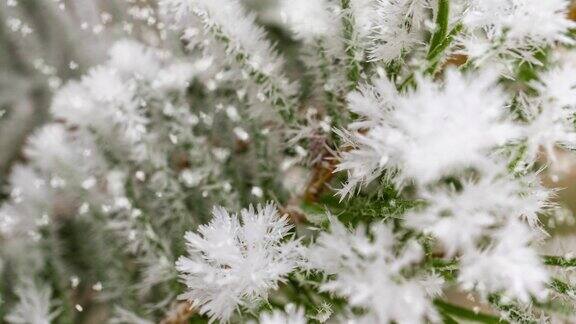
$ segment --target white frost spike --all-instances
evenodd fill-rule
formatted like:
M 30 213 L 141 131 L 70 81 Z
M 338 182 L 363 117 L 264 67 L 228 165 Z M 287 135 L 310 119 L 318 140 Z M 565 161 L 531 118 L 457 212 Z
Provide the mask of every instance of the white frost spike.
M 576 149 L 576 132 L 574 126 L 574 116 L 576 112 L 576 63 L 568 61 L 555 68 L 542 74 L 539 81 L 532 84 L 533 88 L 539 92 L 539 96 L 532 100 L 524 99 L 523 112 L 530 121 L 526 131 L 529 158 L 534 159 L 542 148 L 552 161 L 556 161 L 555 149 L 557 145 L 570 149 Z M 573 55 L 567 58 L 574 60 Z
M 528 45 L 538 46 L 552 43 L 556 41 L 567 43 L 573 43 L 566 34 L 569 28 L 573 28 L 576 24 L 568 19 L 567 12 L 570 1 L 564 0 L 549 0 L 545 1 L 523 0 L 472 0 L 464 18 L 464 23 L 469 27 L 485 29 L 489 35 L 495 39 L 503 35 L 520 47 Z
M 101 141 L 116 143 L 110 146 L 117 150 L 129 147 L 133 158 L 139 161 L 150 155 L 148 144 L 155 130 L 150 129 L 150 122 L 155 119 L 148 114 L 154 104 L 148 101 L 165 100 L 167 94 L 183 93 L 196 72 L 194 65 L 176 59 L 155 49 L 130 40 L 122 40 L 115 43 L 109 54 L 109 60 L 105 63 L 90 69 L 80 81 L 71 81 L 55 94 L 55 98 L 51 107 L 51 112 L 56 119 L 61 120 L 72 126 L 78 126 L 83 129 L 88 128 L 99 136 Z M 170 139 L 175 143 L 180 139 L 170 135 Z
M 23 207 L 28 207 L 27 214 L 35 214 L 30 209 L 32 209 L 42 210 L 43 208 L 48 207 L 53 197 L 48 185 L 46 182 L 32 167 L 28 166 L 17 165 L 13 167 L 12 172 L 9 177 L 9 181 L 12 188 L 11 197 L 15 203 L 21 202 Z
M 114 311 L 114 315 L 110 321 L 110 323 L 115 324 L 153 324 L 154 322 L 143 318 L 132 312 L 123 308 L 116 306 Z
M 12 189 L 10 193 L 11 202 L 3 204 L 0 208 L 0 233 L 6 238 L 13 238 L 20 235 L 33 234 L 34 236 L 39 225 L 44 225 L 49 222 L 49 218 L 46 213 L 52 208 L 52 202 L 54 198 L 53 192 L 43 177 L 30 166 L 15 165 L 9 178 L 10 185 Z
M 539 48 L 556 43 L 573 44 L 573 40 L 567 35 L 570 28 L 576 27 L 575 23 L 569 19 L 567 12 L 571 1 L 565 0 L 549 0 L 545 1 L 525 0 L 471 0 L 463 17 L 463 23 L 472 32 L 467 37 L 463 37 L 461 44 L 466 48 L 463 52 L 475 58 L 479 58 L 499 53 L 507 53 L 512 57 L 535 61 L 533 57 L 534 48 Z
M 547 296 L 546 284 L 549 280 L 549 276 L 538 254 L 529 245 L 534 236 L 530 228 L 520 222 L 511 220 L 507 226 L 499 230 L 495 238 L 495 243 L 486 250 L 467 253 L 461 259 L 461 270 L 458 280 L 465 290 L 475 288 L 484 295 L 499 292 L 503 292 L 508 298 L 517 298 L 523 302 L 529 302 L 531 295 L 541 300 Z
M 377 2 L 373 16 L 374 21 L 372 25 L 371 46 L 369 52 L 371 60 L 381 60 L 388 62 L 401 56 L 404 51 L 412 48 L 418 44 L 424 44 L 422 38 L 424 21 L 426 20 L 429 7 L 429 0 L 386 0 Z
M 565 58 L 566 62 L 563 62 L 558 66 L 542 74 L 539 81 L 533 83 L 536 90 L 540 93 L 540 97 L 543 103 L 556 105 L 561 108 L 570 109 L 572 112 L 576 107 L 576 92 L 574 91 L 576 88 L 576 63 L 576 56 L 572 55 Z
M 353 149 L 341 154 L 342 158 L 337 170 L 349 172 L 349 184 L 339 192 L 343 196 L 349 194 L 352 189 L 359 184 L 365 185 L 381 174 L 385 167 L 400 170 L 399 181 L 414 181 L 419 184 L 427 184 L 444 176 L 472 168 L 482 171 L 492 166 L 489 156 L 492 150 L 513 141 L 521 136 L 520 128 L 509 120 L 506 110 L 506 99 L 500 88 L 496 86 L 497 75 L 486 71 L 477 75 L 464 75 L 454 70 L 448 70 L 443 85 L 428 79 L 419 78 L 418 89 L 403 95 L 399 95 L 391 102 L 385 101 L 375 94 L 365 100 L 367 104 L 377 99 L 379 104 L 371 110 L 365 107 L 361 108 L 367 118 L 366 125 L 376 125 L 363 132 L 356 132 L 345 136 L 348 143 Z M 381 115 L 387 116 L 382 120 L 372 120 L 373 116 L 377 118 Z M 354 101 L 359 102 L 357 94 Z M 382 165 L 383 160 L 388 165 Z
M 45 126 L 38 130 L 29 138 L 27 146 L 24 149 L 25 154 L 31 161 L 33 166 L 40 170 L 43 175 L 52 176 L 51 183 L 52 187 L 61 187 L 69 182 L 73 179 L 79 183 L 88 177 L 93 172 L 105 165 L 100 156 L 87 156 L 82 153 L 88 150 L 94 151 L 94 144 L 89 137 L 73 137 L 67 130 L 63 124 L 52 123 Z
M 368 323 L 419 323 L 427 319 L 433 320 L 438 317 L 430 300 L 433 296 L 428 292 L 437 292 L 439 281 L 422 277 L 404 278 L 400 272 L 421 261 L 423 254 L 422 248 L 414 241 L 408 242 L 404 251 L 399 254 L 394 252 L 395 239 L 391 229 L 382 223 L 377 223 L 371 226 L 367 235 L 365 227 L 360 226 L 353 232 L 348 231 L 339 221 L 332 219 L 330 232 L 321 233 L 316 243 L 309 250 L 307 259 L 311 268 L 320 270 L 333 277 L 321 285 L 321 289 L 346 298 L 351 306 L 363 308 L 368 313 L 361 318 Z
M 350 0 L 350 12 L 353 19 L 355 29 L 358 33 L 360 38 L 364 38 L 368 36 L 374 25 L 375 7 L 377 4 L 377 0 Z
M 34 161 L 37 161 L 39 168 L 45 171 L 57 170 L 62 168 L 62 166 L 72 165 L 78 160 L 76 153 L 69 144 L 68 135 L 63 125 L 55 124 L 50 124 L 37 131 L 29 140 L 28 144 L 25 149 L 25 153 L 27 157 Z
M 279 57 L 271 43 L 266 40 L 265 31 L 257 25 L 254 14 L 246 12 L 241 2 L 237 0 L 163 0 L 160 5 L 166 11 L 174 15 L 182 23 L 186 23 L 185 18 L 193 14 L 201 18 L 207 30 L 216 29 L 218 34 L 224 35 L 228 50 L 240 53 L 244 56 L 248 67 L 270 78 L 266 87 L 276 87 L 286 96 L 292 96 L 295 91 L 294 87 L 284 76 L 282 72 L 284 61 Z
M 391 81 L 386 78 L 382 78 L 374 81 L 374 86 L 365 85 L 361 86 L 359 90 L 348 94 L 347 99 L 349 109 L 354 113 L 361 117 L 349 125 L 350 129 L 355 130 L 375 126 L 384 121 L 395 106 L 394 105 L 399 95 L 395 85 Z
M 519 136 L 519 129 L 507 119 L 504 96 L 500 88 L 495 85 L 497 79 L 495 74 L 487 72 L 473 76 L 469 75 L 465 76 L 454 70 L 448 70 L 443 87 L 428 79 L 420 80 L 417 91 L 402 97 L 398 100 L 398 109 L 392 113 L 389 129 L 390 135 L 386 136 L 385 142 L 392 147 L 391 155 L 396 156 L 400 166 L 407 177 L 412 178 L 424 183 L 434 180 L 449 173 L 470 167 L 482 168 L 488 164 L 487 156 L 491 149 L 506 144 Z
M 209 315 L 212 320 L 228 320 L 239 306 L 248 307 L 261 300 L 266 298 L 269 290 L 277 288 L 278 284 L 296 267 L 299 260 L 300 250 L 300 243 L 291 239 L 286 239 L 291 228 L 286 217 L 279 217 L 275 205 L 269 204 L 263 207 L 251 208 L 242 210 L 239 216 L 229 213 L 221 207 L 215 207 L 213 211 L 213 220 L 207 225 L 200 226 L 197 234 L 190 231 L 186 235 L 189 257 L 180 257 L 176 266 L 189 290 L 179 297 L 188 300 L 203 314 Z
M 116 42 L 109 51 L 110 61 L 110 65 L 123 74 L 132 75 L 143 77 L 146 79 L 154 79 L 161 68 L 159 56 L 150 48 L 146 47 L 142 44 L 133 40 L 125 39 Z
M 297 37 L 306 41 L 312 41 L 317 38 L 332 35 L 337 32 L 339 27 L 338 20 L 339 18 L 329 11 L 329 5 L 327 0 L 281 0 L 280 7 L 282 19 L 286 22 Z
M 53 311 L 52 299 L 52 293 L 50 288 L 45 286 L 38 286 L 35 284 L 29 282 L 18 285 L 16 289 L 16 294 L 19 299 L 18 303 L 4 319 L 9 323 L 26 324 L 50 324 L 55 319 L 58 314 L 58 311 Z
M 437 187 L 433 189 L 425 189 L 419 194 L 427 203 L 426 207 L 420 210 L 410 212 L 406 215 L 407 223 L 411 227 L 433 235 L 440 240 L 446 250 L 447 256 L 452 256 L 459 252 L 474 250 L 479 239 L 488 232 L 490 227 L 507 222 L 509 218 L 524 219 L 531 225 L 536 227 L 538 223 L 537 212 L 547 205 L 543 201 L 547 200 L 550 193 L 536 183 L 532 183 L 533 179 L 513 179 L 509 177 L 493 174 L 484 177 L 477 181 L 469 180 L 462 181 L 462 188 L 458 190 L 451 186 Z M 496 170 L 505 168 L 505 166 L 493 166 Z
M 260 317 L 259 324 L 305 324 L 308 322 L 304 314 L 304 310 L 301 308 L 296 308 L 294 305 L 290 304 L 286 308 L 286 312 L 281 312 L 277 310 L 272 313 L 263 313 Z
M 103 66 L 99 66 L 90 70 L 87 75 L 83 77 L 81 82 L 93 100 L 100 103 L 111 103 L 128 104 L 132 99 L 133 93 L 126 82 L 122 78 L 120 73 L 114 68 Z

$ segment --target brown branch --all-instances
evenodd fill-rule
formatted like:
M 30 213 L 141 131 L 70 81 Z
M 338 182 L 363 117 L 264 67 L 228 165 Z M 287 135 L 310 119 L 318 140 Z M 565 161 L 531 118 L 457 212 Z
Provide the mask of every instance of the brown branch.
M 313 170 L 311 178 L 304 192 L 303 197 L 304 202 L 316 202 L 321 194 L 327 186 L 326 185 L 334 176 L 334 171 L 336 167 L 336 160 L 331 158 L 324 157 L 321 162 L 317 164 Z
M 174 304 L 171 309 L 167 313 L 164 319 L 160 320 L 160 324 L 187 324 L 189 319 L 193 316 L 196 312 L 191 303 L 187 301 L 181 302 Z
M 568 14 L 568 18 L 574 21 L 576 21 L 576 2 L 573 1 L 569 8 Z

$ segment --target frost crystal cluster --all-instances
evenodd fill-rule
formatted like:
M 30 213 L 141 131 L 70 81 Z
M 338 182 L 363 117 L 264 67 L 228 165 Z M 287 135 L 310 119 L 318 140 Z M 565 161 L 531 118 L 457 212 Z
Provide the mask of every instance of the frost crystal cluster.
M 268 204 L 264 207 L 258 207 L 256 212 L 252 207 L 241 211 L 240 219 L 235 215 L 230 215 L 221 208 L 214 208 L 212 221 L 207 225 L 201 225 L 198 229 L 199 235 L 190 231 L 185 237 L 191 258 L 181 257 L 176 264 L 177 270 L 183 273 L 183 279 L 190 290 L 181 296 L 186 299 L 194 306 L 200 306 L 199 311 L 219 319 L 228 320 L 238 304 L 251 304 L 267 296 L 269 290 L 277 289 L 279 281 L 285 281 L 285 277 L 295 268 L 300 254 L 298 242 L 287 239 L 287 243 L 282 241 L 289 233 L 291 227 L 286 216 L 279 218 L 273 205 Z
M 9 44 L 0 53 L 0 67 L 8 61 L 19 74 L 29 76 L 31 97 L 40 97 L 32 85 L 37 84 L 50 112 L 19 147 L 6 172 L 0 167 L 0 317 L 6 323 L 251 323 L 274 324 L 333 323 L 576 323 L 575 219 L 560 199 L 576 164 L 576 79 L 576 8 L 567 0 L 217 0 L 109 1 L 109 7 L 82 0 L 74 7 L 96 15 L 69 27 L 103 36 L 104 52 L 89 65 L 65 62 L 75 74 L 59 74 L 47 55 L 35 60 L 35 69 L 50 77 L 40 79 L 23 67 L 32 54 L 17 62 L 3 57 L 31 51 L 14 37 L 45 37 L 41 25 L 9 16 L 14 12 L 29 14 L 41 4 L 70 14 L 69 4 L 59 0 L 8 0 L 0 6 L 0 44 Z M 9 123 L 0 119 L 0 135 L 16 120 L 13 107 Z M 0 107 L 9 106 L 8 94 L 0 90 Z

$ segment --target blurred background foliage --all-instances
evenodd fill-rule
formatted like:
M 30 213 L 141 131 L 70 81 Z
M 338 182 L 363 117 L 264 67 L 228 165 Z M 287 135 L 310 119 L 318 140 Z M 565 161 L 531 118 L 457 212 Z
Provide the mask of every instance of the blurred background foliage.
M 39 125 L 49 120 L 48 110 L 53 91 L 68 80 L 80 77 L 88 68 L 102 62 L 106 57 L 107 50 L 115 40 L 130 37 L 152 46 L 157 46 L 166 40 L 162 23 L 157 15 L 158 0 L 0 0 L 0 184 L 4 185 L 11 166 L 16 161 L 22 158 L 22 147 L 28 135 Z M 271 37 L 282 38 L 282 53 L 290 52 L 295 45 L 278 26 L 278 18 L 275 10 L 276 0 L 244 0 L 247 7 L 258 13 L 260 22 L 269 27 Z M 290 71 L 302 70 L 295 61 Z

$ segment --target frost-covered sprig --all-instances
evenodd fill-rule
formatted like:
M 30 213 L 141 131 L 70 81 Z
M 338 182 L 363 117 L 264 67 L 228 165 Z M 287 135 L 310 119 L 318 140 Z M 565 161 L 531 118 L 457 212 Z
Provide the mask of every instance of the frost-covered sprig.
M 59 250 L 52 246 L 57 241 L 49 233 L 53 233 L 54 220 L 67 219 L 75 212 L 75 201 L 90 188 L 83 189 L 79 180 L 83 179 L 87 172 L 95 172 L 100 169 L 92 169 L 96 160 L 82 153 L 85 148 L 80 141 L 71 141 L 57 125 L 52 128 L 47 127 L 31 137 L 28 154 L 39 154 L 47 160 L 37 159 L 28 166 L 16 165 L 10 177 L 10 183 L 12 187 L 11 198 L 0 207 L 0 233 L 3 243 L 0 252 L 2 256 L 4 271 L 8 270 L 14 273 L 10 280 L 21 282 L 12 287 L 16 298 L 15 304 L 9 304 L 11 311 L 4 319 L 11 323 L 51 323 L 60 313 L 53 310 L 55 304 L 61 303 L 53 298 L 52 290 L 45 281 L 34 282 L 43 276 L 47 262 L 58 262 L 51 253 L 58 254 Z M 70 147 L 59 147 L 58 140 L 64 140 Z M 51 172 L 50 167 L 57 167 L 58 172 Z M 38 136 L 53 134 L 41 140 Z M 61 156 L 54 152 L 67 153 Z M 50 251 L 46 251 L 46 246 L 51 246 Z M 75 166 L 69 163 L 82 163 Z M 71 158 L 63 161 L 59 158 Z
M 374 8 L 372 28 L 370 39 L 369 58 L 372 60 L 381 60 L 388 62 L 401 57 L 403 53 L 411 50 L 418 45 L 424 45 L 425 22 L 429 19 L 428 16 L 431 12 L 430 0 L 419 0 L 401 1 L 393 0 L 391 1 L 377 1 Z
M 405 214 L 406 225 L 438 239 L 447 258 L 460 253 L 462 260 L 476 260 L 466 268 L 466 273 L 484 273 L 483 284 L 469 284 L 478 282 L 471 279 L 461 279 L 466 289 L 475 288 L 486 294 L 502 292 L 505 288 L 497 284 L 506 273 L 515 271 L 512 265 L 498 273 L 488 273 L 481 270 L 483 262 L 491 264 L 491 256 L 505 246 L 511 255 L 526 256 L 525 262 L 532 265 L 533 275 L 527 275 L 519 280 L 516 288 L 506 292 L 509 297 L 527 301 L 546 281 L 547 275 L 530 243 L 534 242 L 535 235 L 516 245 L 510 245 L 502 233 L 514 230 L 530 232 L 528 224 L 538 233 L 538 215 L 547 208 L 551 195 L 530 172 L 522 177 L 510 174 L 510 166 L 502 161 L 502 151 L 509 146 L 520 145 L 522 139 L 529 136 L 526 124 L 515 121 L 507 106 L 508 101 L 502 88 L 498 87 L 496 74 L 486 72 L 474 73 L 474 79 L 454 71 L 448 71 L 441 83 L 419 79 L 416 90 L 400 94 L 392 89 L 389 82 L 379 81 L 376 87 L 367 87 L 349 97 L 351 109 L 360 115 L 360 121 L 350 125 L 350 130 L 344 136 L 350 149 L 341 152 L 341 161 L 336 170 L 348 170 L 348 182 L 340 192 L 342 196 L 350 195 L 357 185 L 366 185 L 382 175 L 401 185 L 415 183 L 415 196 L 424 204 Z M 494 247 L 485 251 L 484 244 Z
M 262 313 L 259 320 L 258 324 L 304 324 L 308 322 L 305 316 L 303 308 L 298 308 L 294 305 L 290 304 L 286 306 L 286 311 L 284 312 L 277 310 L 271 313 Z
M 516 298 L 527 304 L 532 296 L 542 301 L 547 295 L 546 285 L 549 281 L 549 275 L 536 251 L 529 246 L 533 240 L 534 233 L 527 225 L 517 221 L 510 221 L 506 226 L 500 229 L 496 235 L 495 242 L 485 250 L 472 253 L 465 254 L 462 259 L 461 271 L 458 280 L 464 289 L 474 289 L 484 295 L 496 293 L 502 293 L 511 300 Z
M 471 0 L 464 12 L 462 21 L 470 33 L 461 37 L 460 43 L 464 48 L 461 52 L 476 60 L 478 65 L 488 59 L 496 64 L 514 59 L 527 61 L 539 64 L 534 56 L 534 52 L 541 48 L 559 43 L 570 44 L 574 41 L 567 35 L 568 30 L 576 26 L 567 16 L 568 7 L 570 2 L 565 0 L 540 1 L 522 0 L 507 0 L 503 1 L 493 0 L 488 1 L 478 0 Z M 501 56 L 497 59 L 490 58 Z
M 418 184 L 427 184 L 448 175 L 472 168 L 482 171 L 491 168 L 490 152 L 494 149 L 516 140 L 522 135 L 521 127 L 513 123 L 506 109 L 506 96 L 496 84 L 496 75 L 490 72 L 485 72 L 478 75 L 464 75 L 454 70 L 448 70 L 444 82 L 438 83 L 426 78 L 420 78 L 417 90 L 398 95 L 389 90 L 390 95 L 381 94 L 382 90 L 387 90 L 386 81 L 378 81 L 379 87 L 373 91 L 368 89 L 360 93 L 353 93 L 350 97 L 351 110 L 360 114 L 364 121 L 353 124 L 353 128 L 371 125 L 365 130 L 355 131 L 346 137 L 351 149 L 342 153 L 342 158 L 337 170 L 348 172 L 348 184 L 339 192 L 343 196 L 350 194 L 356 185 L 366 185 L 386 169 L 400 169 L 396 178 L 397 183 L 414 182 Z
M 112 271 L 99 273 L 107 288 L 107 298 L 115 299 L 120 291 L 136 290 L 145 297 L 150 289 L 176 279 L 170 240 L 162 232 L 178 229 L 190 221 L 183 217 L 172 217 L 189 213 L 187 200 L 189 188 L 198 187 L 204 196 L 222 189 L 227 183 L 214 184 L 212 177 L 221 172 L 222 161 L 226 158 L 226 150 L 206 144 L 208 140 L 193 131 L 203 118 L 211 127 L 212 116 L 193 113 L 185 100 L 186 91 L 195 74 L 202 72 L 202 65 L 195 65 L 176 58 L 170 54 L 129 40 L 122 40 L 112 47 L 108 61 L 92 69 L 81 80 L 70 82 L 56 93 L 51 109 L 56 121 L 41 128 L 29 141 L 23 152 L 29 160 L 26 166 L 17 166 L 11 177 L 13 188 L 10 201 L 2 206 L 0 213 L 2 237 L 9 240 L 5 246 L 15 248 L 15 243 L 33 240 L 34 244 L 26 243 L 30 255 L 45 244 L 60 244 L 56 229 L 63 223 L 72 226 L 87 224 L 102 236 L 112 232 L 122 239 L 114 241 L 115 248 L 123 247 L 126 255 L 135 256 L 139 265 L 137 271 L 140 281 L 133 283 L 112 282 L 122 276 Z M 14 260 L 9 263 L 19 269 L 29 268 L 33 276 L 44 270 L 44 262 L 59 263 L 58 250 L 52 250 L 56 257 L 46 252 L 33 268 L 25 258 L 2 251 L 4 255 Z M 175 297 L 176 293 L 165 292 L 158 300 Z M 165 197 L 161 202 L 150 198 Z M 187 154 L 189 147 L 198 148 Z M 170 220 L 164 215 L 171 210 Z M 228 193 L 226 200 L 234 196 Z M 67 275 L 63 270 L 59 275 Z
M 535 159 L 540 150 L 544 151 L 551 160 L 556 160 L 555 148 L 559 146 L 572 150 L 576 147 L 576 133 L 574 127 L 574 118 L 576 111 L 576 96 L 574 90 L 576 86 L 576 64 L 573 56 L 568 55 L 559 59 L 552 69 L 541 74 L 538 80 L 532 81 L 532 86 L 539 94 L 534 97 L 524 96 L 520 102 L 522 111 L 529 123 L 527 141 L 528 158 Z
M 114 316 L 111 318 L 110 323 L 115 324 L 123 324 L 127 323 L 134 324 L 152 324 L 153 322 L 141 317 L 134 313 L 128 310 L 118 307 L 114 311 Z
M 12 188 L 11 196 L 12 200 L 9 204 L 4 204 L 0 210 L 0 231 L 3 235 L 12 237 L 19 235 L 26 234 L 33 238 L 37 236 L 37 229 L 41 222 L 43 217 L 52 207 L 52 191 L 49 185 L 40 177 L 36 173 L 32 168 L 21 166 L 16 166 L 10 176 L 9 182 Z
M 177 99 L 170 103 L 162 103 L 162 108 L 150 115 L 150 106 L 156 101 L 165 99 L 169 94 L 181 94 L 198 70 L 195 66 L 185 62 L 172 62 L 166 54 L 130 40 L 124 40 L 116 43 L 110 51 L 110 58 L 106 64 L 93 68 L 78 82 L 70 82 L 56 94 L 51 110 L 55 118 L 63 120 L 70 124 L 91 130 L 96 133 L 100 140 L 107 144 L 112 152 L 116 154 L 129 153 L 134 160 L 148 160 L 156 162 L 152 146 L 159 140 L 151 137 L 159 134 L 148 135 L 157 127 L 162 125 L 150 124 L 150 119 L 162 115 L 164 109 L 168 109 L 179 103 Z M 193 121 L 189 116 L 181 122 L 192 126 Z
M 253 307 L 258 303 L 264 301 L 270 291 L 278 288 L 278 284 L 286 280 L 287 275 L 297 268 L 301 256 L 300 243 L 292 238 L 290 234 L 291 227 L 286 216 L 279 216 L 275 206 L 271 204 L 242 210 L 240 215 L 230 214 L 221 207 L 214 207 L 213 218 L 209 224 L 200 226 L 197 233 L 187 232 L 186 237 L 189 257 L 180 257 L 176 266 L 188 290 L 179 297 L 187 300 L 203 314 L 209 315 L 212 320 L 228 321 L 238 307 Z
M 508 223 L 513 220 L 519 220 L 524 221 L 535 229 L 539 226 L 539 214 L 545 211 L 549 204 L 551 192 L 541 186 L 537 179 L 532 179 L 528 177 L 516 179 L 506 175 L 506 168 L 502 166 L 495 166 L 494 170 L 500 170 L 501 174 L 493 174 L 484 176 L 479 179 L 471 179 L 436 186 L 431 188 L 427 188 L 419 192 L 419 197 L 425 201 L 425 207 L 409 211 L 406 216 L 407 225 L 437 238 L 443 245 L 444 251 L 449 256 L 454 256 L 458 251 L 465 254 L 470 251 L 475 252 L 481 241 L 492 234 L 492 230 Z
M 295 95 L 295 86 L 284 76 L 283 69 L 284 63 L 271 44 L 266 38 L 265 31 L 256 24 L 254 14 L 246 12 L 241 3 L 236 0 L 166 0 L 161 3 L 162 8 L 169 14 L 174 16 L 178 25 L 186 27 L 190 19 L 200 19 L 205 32 L 217 41 L 222 43 L 228 55 L 232 56 L 234 62 L 239 64 L 247 78 L 251 79 L 258 87 L 254 96 L 258 100 L 262 101 L 267 100 L 287 122 L 292 122 L 294 118 L 293 96 Z
M 97 196 L 98 192 L 94 190 L 93 186 L 87 186 L 86 180 L 92 181 L 91 175 L 103 171 L 105 165 L 94 149 L 94 142 L 89 138 L 75 138 L 72 134 L 68 133 L 63 125 L 54 124 L 43 127 L 31 137 L 25 149 L 25 154 L 33 161 L 27 166 L 16 166 L 10 177 L 12 189 L 10 202 L 2 206 L 0 213 L 1 230 L 4 236 L 11 237 L 23 235 L 37 239 L 39 235 L 38 231 L 40 227 L 49 223 L 53 214 L 67 215 L 74 200 L 79 198 L 79 190 L 90 191 Z
M 107 156 L 114 159 L 135 174 L 138 181 L 146 183 L 149 179 L 151 186 L 157 187 L 155 191 L 179 190 L 200 185 L 214 185 L 207 179 L 221 171 L 217 167 L 226 157 L 226 149 L 206 145 L 207 138 L 196 134 L 193 129 L 204 124 L 208 127 L 212 127 L 213 116 L 199 112 L 193 113 L 185 99 L 185 92 L 195 76 L 203 72 L 204 68 L 202 62 L 193 64 L 173 58 L 170 54 L 153 49 L 131 41 L 120 41 L 110 50 L 110 60 L 104 65 L 89 71 L 88 75 L 79 82 L 73 82 L 65 86 L 56 96 L 52 109 L 55 117 L 64 120 L 71 125 L 80 127 L 81 131 L 92 132 L 100 145 L 105 146 Z M 203 149 L 188 154 L 178 148 L 186 146 L 192 146 Z M 173 171 L 182 177 L 171 184 L 167 179 L 174 180 Z M 193 171 L 188 168 L 188 164 L 203 165 Z M 164 192 L 163 195 L 174 195 L 174 192 Z M 184 161 L 176 161 L 179 157 Z
M 340 23 L 339 18 L 335 13 L 336 9 L 328 0 L 312 1 L 300 0 L 292 1 L 284 0 L 280 2 L 280 12 L 282 19 L 286 22 L 297 38 L 307 41 L 314 41 L 318 39 L 322 39 L 337 36 L 340 29 Z
M 309 70 L 310 74 L 315 76 L 317 84 L 315 95 L 324 95 L 326 102 L 325 110 L 331 119 L 333 125 L 346 118 L 346 111 L 342 106 L 340 100 L 347 86 L 346 69 L 341 59 L 345 54 L 346 49 L 341 39 L 344 35 L 341 16 L 341 5 L 330 1 L 280 1 L 280 14 L 282 19 L 292 32 L 295 38 L 303 42 L 302 58 Z
M 29 282 L 19 284 L 16 289 L 16 293 L 19 298 L 19 302 L 4 319 L 10 323 L 21 324 L 50 324 L 57 316 L 59 311 L 54 306 L 52 299 L 52 290 L 46 286 L 41 286 L 35 283 Z
M 349 230 L 337 220 L 332 218 L 329 231 L 320 233 L 318 240 L 308 249 L 307 258 L 309 267 L 323 272 L 329 277 L 321 284 L 320 289 L 347 299 L 350 306 L 362 308 L 366 313 L 360 316 L 359 321 L 385 323 L 393 322 L 402 323 L 415 323 L 427 320 L 437 320 L 438 316 L 431 302 L 432 298 L 441 291 L 442 280 L 432 275 L 420 275 L 413 277 L 406 277 L 403 272 L 422 261 L 424 253 L 422 247 L 415 241 L 405 242 L 405 248 L 398 251 L 396 237 L 389 227 L 382 223 L 373 224 L 368 231 L 362 225 L 353 230 Z

